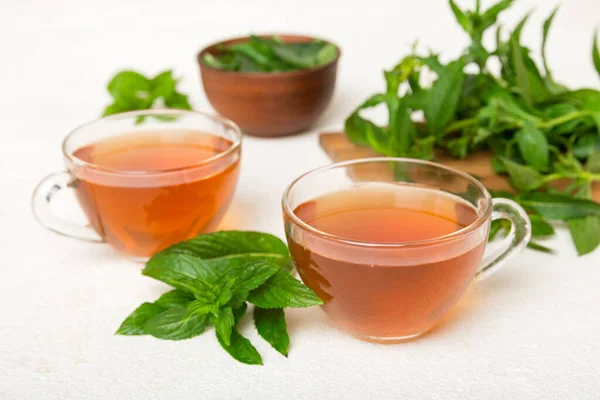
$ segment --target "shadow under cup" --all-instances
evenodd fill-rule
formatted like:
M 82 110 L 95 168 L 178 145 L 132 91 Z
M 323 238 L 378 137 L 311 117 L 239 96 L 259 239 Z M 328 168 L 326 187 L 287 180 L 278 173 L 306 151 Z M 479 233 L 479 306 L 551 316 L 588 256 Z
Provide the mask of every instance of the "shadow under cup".
M 67 171 L 50 175 L 41 182 L 33 195 L 33 212 L 42 225 L 60 234 L 90 241 L 105 241 L 121 252 L 137 260 L 143 260 L 170 245 L 215 229 L 221 220 L 233 196 L 238 178 L 241 153 L 241 133 L 238 127 L 226 119 L 197 112 L 178 110 L 149 110 L 114 115 L 83 125 L 71 133 L 63 142 L 63 152 Z M 56 191 L 67 188 L 73 190 L 91 226 L 83 226 L 60 219 L 49 211 L 49 204 Z
M 469 175 L 434 163 L 417 160 L 390 158 L 371 158 L 340 163 L 314 170 L 295 180 L 284 193 L 283 204 L 285 231 L 291 254 L 301 279 L 324 300 L 323 310 L 336 325 L 361 339 L 383 342 L 398 342 L 418 337 L 439 322 L 458 301 L 475 276 L 490 272 L 503 261 L 523 248 L 530 238 L 530 224 L 526 214 L 516 203 L 506 199 L 492 199 L 483 185 Z M 442 236 L 415 240 L 406 240 L 410 233 L 403 233 L 398 241 L 380 241 L 344 236 L 346 223 L 354 229 L 361 229 L 360 223 L 338 220 L 344 227 L 334 234 L 316 224 L 315 215 L 340 215 L 343 210 L 375 207 L 376 203 L 387 210 L 408 205 L 419 212 L 449 215 L 467 221 L 461 228 Z M 499 250 L 482 261 L 491 219 L 508 218 L 513 225 Z M 368 221 L 363 228 L 378 236 L 379 222 Z M 403 221 L 396 221 L 396 229 L 401 233 Z M 389 225 L 383 219 L 381 225 Z

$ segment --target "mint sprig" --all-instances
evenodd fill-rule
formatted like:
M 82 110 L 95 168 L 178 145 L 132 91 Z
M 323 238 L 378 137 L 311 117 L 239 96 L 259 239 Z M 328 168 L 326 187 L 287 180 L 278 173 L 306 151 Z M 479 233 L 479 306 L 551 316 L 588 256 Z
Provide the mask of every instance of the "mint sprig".
M 187 96 L 177 91 L 178 80 L 173 75 L 172 70 L 167 70 L 157 74 L 154 78 L 149 78 L 137 72 L 128 70 L 124 70 L 117 73 L 110 81 L 107 87 L 108 91 L 113 99 L 113 103 L 106 107 L 103 113 L 104 116 L 130 111 L 145 110 L 156 107 L 191 110 L 191 107 L 188 101 Z M 170 120 L 170 116 L 155 116 L 155 118 L 163 120 Z M 144 117 L 140 116 L 135 123 L 140 123 L 144 121 Z
M 323 304 L 322 300 L 311 290 L 290 274 L 292 266 L 288 249 L 282 241 L 276 237 L 265 233 L 236 231 L 222 231 L 201 235 L 188 241 L 174 245 L 152 257 L 142 272 L 145 275 L 163 282 L 175 288 L 161 296 L 153 303 L 144 303 L 125 319 L 116 333 L 122 335 L 149 335 L 166 340 L 183 340 L 199 335 L 212 325 L 215 329 L 218 342 L 234 359 L 247 364 L 262 364 L 262 358 L 249 340 L 242 336 L 237 327 L 247 308 L 247 302 L 255 305 L 254 314 L 255 325 L 260 335 L 280 353 L 287 356 L 289 349 L 289 341 L 283 309 L 287 307 L 300 308 Z

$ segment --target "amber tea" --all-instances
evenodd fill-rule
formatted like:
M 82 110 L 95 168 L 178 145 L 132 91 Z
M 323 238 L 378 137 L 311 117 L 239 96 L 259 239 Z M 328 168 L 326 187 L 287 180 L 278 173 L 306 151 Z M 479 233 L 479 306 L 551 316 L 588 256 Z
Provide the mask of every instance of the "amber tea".
M 348 331 L 365 338 L 392 337 L 406 337 L 429 330 L 455 303 L 467 287 L 478 266 L 485 244 L 484 239 L 464 251 L 451 248 L 440 249 L 435 262 L 429 260 L 429 250 L 422 249 L 422 258 L 406 263 L 399 252 L 397 260 L 379 256 L 373 251 L 368 263 L 358 262 L 343 253 L 336 254 L 323 243 L 320 247 L 306 247 L 299 245 L 292 240 L 289 245 L 298 270 L 304 282 L 326 301 L 324 308 L 330 317 Z M 378 244 L 406 243 L 438 238 L 457 232 L 474 222 L 478 216 L 474 208 L 458 197 L 430 189 L 416 187 L 375 184 L 331 193 L 300 205 L 294 211 L 295 215 L 310 226 L 326 233 L 350 240 Z
M 218 136 L 191 131 L 166 131 L 120 136 L 103 140 L 76 150 L 73 156 L 93 166 L 81 168 L 75 173 L 78 199 L 89 221 L 104 239 L 123 252 L 138 257 L 147 257 L 168 246 L 214 228 L 221 218 L 233 194 L 238 172 L 238 161 L 215 162 L 202 166 L 203 162 L 224 152 L 232 145 L 231 141 Z M 109 171 L 118 171 L 119 175 L 112 175 Z

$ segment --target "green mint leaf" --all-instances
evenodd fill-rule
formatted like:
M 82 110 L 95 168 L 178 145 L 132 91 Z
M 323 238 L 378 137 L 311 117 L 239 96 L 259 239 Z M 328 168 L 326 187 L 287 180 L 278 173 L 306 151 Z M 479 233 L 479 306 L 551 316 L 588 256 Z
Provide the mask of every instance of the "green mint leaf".
M 276 56 L 282 61 L 297 68 L 311 68 L 317 65 L 317 55 L 324 45 L 322 42 L 312 41 L 314 42 L 298 43 L 272 43 L 271 47 Z
M 106 107 L 103 113 L 103 117 L 104 116 L 112 115 L 124 112 L 136 110 L 135 106 L 133 106 L 122 101 L 115 101 L 115 102 Z
M 543 176 L 537 171 L 531 167 L 522 165 L 505 158 L 501 159 L 511 179 L 511 185 L 516 189 L 522 191 L 528 191 L 536 189 L 540 187 L 544 184 Z
M 155 301 L 155 304 L 164 308 L 187 307 L 188 304 L 196 299 L 191 293 L 176 289 L 162 295 L 160 298 Z
M 142 272 L 145 275 L 161 281 L 178 289 L 189 292 L 204 290 L 204 287 L 196 287 L 196 280 L 200 286 L 203 282 L 206 284 L 215 284 L 223 274 L 227 272 L 228 264 L 224 263 L 206 261 L 189 254 L 166 251 L 157 254 L 150 259 Z
M 560 97 L 565 100 L 574 103 L 580 111 L 589 113 L 588 115 L 584 120 L 592 121 L 596 126 L 597 132 L 600 132 L 600 92 L 592 89 L 579 89 L 581 90 L 572 91 L 567 93 L 563 93 Z
M 463 69 L 465 63 L 461 60 L 451 63 L 447 67 L 439 76 L 431 88 L 429 98 L 429 102 L 425 110 L 426 123 L 429 131 L 439 136 L 442 132 L 444 127 L 448 124 L 454 115 L 459 101 L 465 76 Z
M 255 325 L 260 336 L 268 342 L 275 349 L 284 356 L 288 356 L 290 341 L 286 325 L 284 310 L 279 308 L 270 309 L 266 309 L 255 307 L 254 312 L 254 317 Z
M 577 139 L 573 148 L 573 155 L 580 159 L 587 159 L 595 152 L 600 150 L 600 136 L 594 133 L 592 133 L 583 135 Z
M 218 332 L 216 336 L 222 348 L 228 352 L 234 359 L 245 364 L 254 365 L 262 365 L 262 358 L 256 349 L 247 338 L 243 337 L 236 328 L 233 328 L 230 337 L 229 344 L 228 346 Z
M 316 65 L 323 65 L 328 64 L 335 60 L 338 55 L 337 47 L 332 44 L 326 42 L 316 55 Z
M 518 22 L 511 36 L 515 38 L 518 44 L 520 43 L 521 35 L 523 29 L 527 21 L 531 14 L 531 10 Z
M 528 13 L 518 24 L 513 32 L 509 41 L 510 55 L 512 62 L 511 66 L 515 75 L 517 85 L 520 90 L 520 94 L 530 107 L 533 103 L 533 99 L 530 90 L 528 79 L 528 73 L 524 58 L 524 51 L 520 44 L 520 38 L 521 32 L 530 14 Z
M 589 216 L 600 216 L 600 204 L 588 199 L 576 198 L 563 194 L 546 193 L 538 192 L 521 195 L 519 202 L 526 207 L 530 207 L 539 213 L 542 217 L 553 220 L 567 220 L 573 218 L 577 218 Z
M 537 237 L 545 237 L 554 235 L 555 231 L 553 227 L 545 220 L 541 217 L 536 215 L 529 215 L 530 219 L 532 228 L 532 236 Z
M 567 223 L 569 230 L 577 251 L 580 256 L 590 253 L 600 246 L 600 217 L 596 216 L 586 216 L 588 217 L 573 218 L 568 220 Z
M 247 303 L 245 302 L 240 305 L 241 306 L 235 307 L 233 308 L 233 312 L 235 320 L 235 324 L 237 325 L 241 320 L 244 316 L 247 310 Z
M 253 45 L 254 42 L 256 42 L 256 37 L 252 43 L 248 42 L 242 43 L 238 43 L 227 46 L 227 51 L 234 53 L 236 53 L 248 58 L 248 59 L 266 69 L 268 69 L 271 60 L 269 56 L 264 54 L 260 49 Z
M 217 301 L 219 305 L 224 305 L 228 303 L 231 299 L 234 293 L 233 288 L 236 283 L 237 279 L 235 276 L 230 278 L 224 278 L 222 282 L 215 288 L 215 292 L 217 296 Z M 241 267 L 240 270 L 241 273 Z
M 390 138 L 392 145 L 395 150 L 393 155 L 402 156 L 407 156 L 414 144 L 417 136 L 417 130 L 411 118 L 407 103 L 404 98 L 398 102 L 397 107 L 393 116 L 394 120 L 390 119 L 390 124 L 389 128 L 391 136 Z
M 323 302 L 314 292 L 288 273 L 284 271 L 280 270 L 270 278 L 262 285 L 249 293 L 248 300 L 249 302 L 261 308 L 284 308 L 288 307 L 297 308 L 307 307 L 324 304 Z
M 598 150 L 591 154 L 590 156 L 587 160 L 586 165 L 586 170 L 593 173 L 600 173 L 600 150 Z
M 125 70 L 118 73 L 112 78 L 107 87 L 109 92 L 115 99 L 124 97 L 122 96 L 137 95 L 137 91 L 144 91 L 148 92 L 150 87 L 150 81 L 143 75 L 134 71 Z
M 597 36 L 598 38 L 598 31 L 597 29 L 594 33 L 594 37 L 592 51 L 592 56 L 594 65 L 599 75 L 600 75 L 600 51 L 598 45 Z
M 232 295 L 229 300 L 234 306 L 243 302 L 247 299 L 249 292 L 257 288 L 265 282 L 272 276 L 280 270 L 277 266 L 261 260 L 254 261 L 251 261 L 237 269 L 230 272 L 231 276 L 235 276 L 235 281 L 231 289 Z
M 211 292 L 205 296 L 197 299 L 189 303 L 187 307 L 187 311 L 191 314 L 202 315 L 210 314 L 218 317 L 220 310 L 218 299 Z
M 181 340 L 191 338 L 198 335 L 204 331 L 209 324 L 209 319 L 207 314 L 190 313 L 184 308 L 172 308 L 157 315 L 146 322 L 144 328 L 148 334 L 160 339 L 169 340 Z
M 177 80 L 174 78 L 172 70 L 167 70 L 160 73 L 156 76 L 150 81 L 150 91 L 152 94 L 153 98 L 163 97 L 165 99 L 170 98 L 176 91 Z
M 363 146 L 369 145 L 369 142 L 367 138 L 367 130 L 382 129 L 370 121 L 366 120 L 359 115 L 360 110 L 371 108 L 385 102 L 386 96 L 379 93 L 370 97 L 354 110 L 350 116 L 345 120 L 345 131 L 348 139 L 358 145 Z
M 188 241 L 174 245 L 152 257 L 142 272 L 145 275 L 164 282 L 176 288 L 187 291 L 193 291 L 193 280 L 201 280 L 210 284 L 217 284 L 222 278 L 233 270 L 242 268 L 252 261 L 263 260 L 287 270 L 291 270 L 291 259 L 286 246 L 281 240 L 272 235 L 256 232 L 221 231 L 202 235 Z
M 220 231 L 201 235 L 192 239 L 174 245 L 161 252 L 171 254 L 186 254 L 201 259 L 205 262 L 213 261 L 220 264 L 225 261 L 239 258 L 244 260 L 259 259 L 268 261 L 291 272 L 292 267 L 290 255 L 286 245 L 280 239 L 273 235 L 261 232 L 243 231 Z
M 181 93 L 175 92 L 168 97 L 164 99 L 165 104 L 168 108 L 186 110 L 191 110 L 192 108 L 188 100 L 188 96 Z
M 596 249 L 600 244 L 600 216 L 596 215 L 590 215 L 585 217 L 573 218 L 567 221 L 567 223 L 569 230 L 577 251 L 580 256 L 590 253 Z M 574 196 L 579 199 L 589 200 L 591 196 L 591 183 L 587 183 L 577 191 Z
M 430 54 L 429 56 L 425 57 L 412 56 L 417 60 L 421 62 L 420 63 L 426 66 L 433 72 L 439 75 L 444 71 L 446 67 L 440 62 L 437 54 Z
M 473 31 L 473 25 L 471 20 L 467 14 L 459 8 L 453 0 L 448 0 L 453 13 L 457 21 L 465 31 L 470 35 Z
M 522 129 L 517 132 L 515 136 L 521 155 L 525 161 L 539 171 L 543 171 L 547 170 L 549 162 L 549 148 L 547 139 L 543 132 L 536 128 L 534 124 L 526 120 Z
M 212 316 L 211 318 L 215 327 L 218 336 L 223 342 L 226 346 L 230 346 L 231 342 L 230 341 L 232 332 L 235 325 L 235 319 L 233 311 L 231 307 L 225 307 L 220 310 L 218 317 Z
M 213 68 L 224 70 L 234 71 L 239 69 L 239 66 L 232 55 L 228 54 L 223 55 L 219 57 L 216 57 L 211 54 L 205 54 L 202 59 L 203 63 Z
M 564 117 L 579 111 L 577 107 L 572 104 L 568 103 L 558 103 L 550 106 L 546 108 L 543 112 L 544 117 L 549 120 L 561 117 Z M 576 130 L 579 124 L 581 124 L 582 120 L 581 118 L 576 118 L 562 124 L 555 126 L 551 128 L 551 135 L 558 134 L 570 134 Z
M 150 91 L 150 81 L 144 76 L 134 71 L 121 71 L 114 76 L 108 85 L 108 90 L 112 97 L 118 102 L 126 106 L 130 110 L 150 108 L 153 100 Z
M 483 14 L 481 18 L 481 22 L 484 29 L 489 27 L 496 23 L 499 14 L 503 11 L 509 8 L 512 4 L 514 0 L 501 0 L 486 10 Z
M 546 75 L 547 78 L 552 82 L 552 74 L 548 65 L 547 61 L 546 52 L 546 48 L 547 40 L 550 28 L 553 20 L 559 8 L 557 5 L 554 9 L 548 18 L 544 21 L 543 26 L 543 34 L 541 50 L 543 63 Z
M 144 303 L 140 306 L 125 319 L 115 334 L 124 335 L 145 335 L 147 333 L 144 327 L 147 321 L 160 314 L 166 310 L 166 308 L 162 306 L 151 303 Z
M 555 254 L 554 250 L 541 244 L 536 242 L 530 241 L 527 245 L 527 247 L 533 250 L 545 253 L 551 254 Z

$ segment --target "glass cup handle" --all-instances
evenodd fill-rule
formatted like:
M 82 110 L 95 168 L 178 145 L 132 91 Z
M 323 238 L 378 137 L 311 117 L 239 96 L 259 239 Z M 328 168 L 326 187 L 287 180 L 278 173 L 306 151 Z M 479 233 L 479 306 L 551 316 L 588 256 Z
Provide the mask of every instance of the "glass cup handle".
M 50 203 L 55 195 L 61 190 L 66 189 L 74 189 L 74 180 L 68 172 L 64 171 L 49 175 L 40 182 L 34 191 L 32 198 L 32 211 L 39 223 L 48 229 L 62 235 L 92 242 L 105 242 L 90 225 L 83 225 L 67 221 L 56 216 L 50 212 L 49 207 Z
M 493 198 L 493 205 L 492 220 L 505 219 L 511 222 L 511 226 L 508 233 L 497 250 L 484 257 L 482 264 L 476 274 L 476 278 L 485 278 L 498 270 L 512 257 L 522 251 L 529 241 L 531 237 L 531 223 L 524 209 L 514 201 L 502 198 Z

